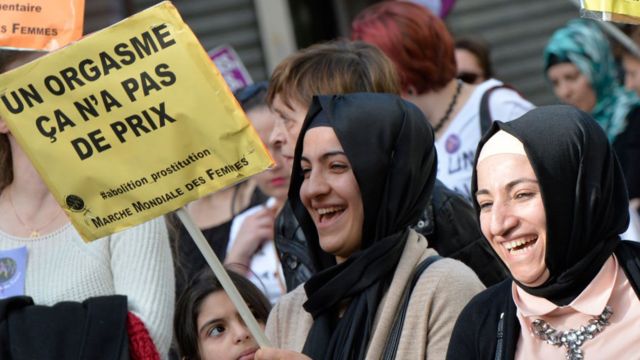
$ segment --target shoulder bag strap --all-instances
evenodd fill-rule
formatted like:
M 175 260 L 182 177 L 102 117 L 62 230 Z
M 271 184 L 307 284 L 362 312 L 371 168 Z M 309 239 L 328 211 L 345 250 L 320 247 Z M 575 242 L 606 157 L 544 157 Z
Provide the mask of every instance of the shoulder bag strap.
M 409 301 L 410 300 L 413 289 L 424 271 L 434 262 L 442 258 L 441 256 L 435 255 L 427 258 L 421 262 L 415 270 L 411 278 L 411 282 L 405 287 L 400 304 L 396 318 L 392 326 L 382 357 L 382 359 L 387 360 L 395 359 L 396 354 L 399 344 L 401 334 L 405 319 Z
M 489 129 L 493 121 L 490 111 L 489 104 L 489 99 L 492 92 L 498 89 L 504 88 L 513 90 L 515 91 L 512 87 L 506 84 L 500 84 L 492 87 L 486 90 L 481 99 L 480 106 L 480 120 L 481 136 Z

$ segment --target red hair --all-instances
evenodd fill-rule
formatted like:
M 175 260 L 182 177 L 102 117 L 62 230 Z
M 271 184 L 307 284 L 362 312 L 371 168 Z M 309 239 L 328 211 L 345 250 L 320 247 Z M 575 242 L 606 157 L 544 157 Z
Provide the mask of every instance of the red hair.
M 402 90 L 406 91 L 412 85 L 419 94 L 430 91 L 438 91 L 456 77 L 457 69 L 454 54 L 454 41 L 443 22 L 423 6 L 403 1 L 387 1 L 379 3 L 367 8 L 357 15 L 352 24 L 352 30 L 351 39 L 360 40 L 378 46 L 394 63 L 399 74 Z

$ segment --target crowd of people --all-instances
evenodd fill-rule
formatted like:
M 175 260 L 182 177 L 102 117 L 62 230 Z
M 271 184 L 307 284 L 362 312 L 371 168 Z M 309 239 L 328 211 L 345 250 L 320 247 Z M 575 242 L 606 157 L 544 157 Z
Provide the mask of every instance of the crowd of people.
M 4 122 L 0 118 L 0 266 L 9 252 L 25 255 L 23 291 L 0 299 L 0 359 L 61 359 L 92 358 L 133 359 L 561 359 L 633 358 L 640 352 L 639 337 L 631 329 L 640 322 L 640 245 L 622 237 L 640 211 L 640 60 L 631 52 L 616 48 L 594 20 L 573 19 L 553 34 L 544 50 L 544 74 L 561 105 L 536 107 L 512 87 L 494 78 L 487 44 L 479 38 L 453 38 L 443 21 L 420 4 L 387 0 L 364 9 L 353 19 L 351 38 L 313 45 L 288 56 L 274 69 L 268 82 L 256 83 L 233 93 L 275 161 L 271 169 L 186 206 L 272 344 L 261 349 L 182 224 L 170 214 L 85 245 Z M 43 53 L 0 50 L 0 74 L 33 60 Z M 640 29 L 629 34 L 640 45 Z

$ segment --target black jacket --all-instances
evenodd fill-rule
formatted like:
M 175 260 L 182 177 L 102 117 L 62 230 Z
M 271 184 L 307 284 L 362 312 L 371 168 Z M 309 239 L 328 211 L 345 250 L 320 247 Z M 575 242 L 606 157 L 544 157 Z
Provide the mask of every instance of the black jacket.
M 73 359 L 92 360 L 96 359 L 123 360 L 129 359 L 127 324 L 127 300 L 125 296 L 114 295 L 88 299 L 81 303 L 73 302 L 62 302 L 50 307 L 35 305 L 30 297 L 23 296 L 10 298 L 0 301 L 0 359 L 9 360 L 53 359 L 58 360 Z
M 516 313 L 517 309 L 512 297 L 512 280 L 508 279 L 475 296 L 460 314 L 453 331 L 447 355 L 448 360 L 468 359 L 485 360 L 497 360 L 514 359 L 521 328 Z M 615 253 L 619 262 L 639 298 L 640 298 L 640 244 L 624 241 L 618 245 Z M 499 319 L 503 319 L 502 324 Z
M 507 277 L 507 273 L 501 262 L 497 259 L 489 245 L 482 235 L 474 210 L 465 198 L 449 189 L 441 182 L 436 180 L 431 202 L 424 211 L 414 229 L 426 237 L 430 246 L 442 256 L 453 258 L 461 261 L 474 270 L 486 287 L 498 283 Z M 288 292 L 294 289 L 306 280 L 316 271 L 308 253 L 305 237 L 288 202 L 276 219 L 275 230 L 275 242 L 281 261 Z

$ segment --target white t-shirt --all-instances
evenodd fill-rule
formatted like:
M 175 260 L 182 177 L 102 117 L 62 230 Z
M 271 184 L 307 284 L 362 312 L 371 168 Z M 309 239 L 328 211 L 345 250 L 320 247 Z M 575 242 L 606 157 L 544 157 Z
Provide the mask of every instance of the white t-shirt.
M 470 97 L 439 139 L 435 143 L 438 156 L 438 171 L 437 178 L 451 189 L 471 199 L 470 187 L 476 148 L 481 137 L 480 118 L 480 104 L 483 94 L 490 88 L 503 83 L 494 79 L 490 79 L 477 86 Z M 515 119 L 535 107 L 530 102 L 524 99 L 516 92 L 509 89 L 501 88 L 492 92 L 489 98 L 489 107 L 492 120 L 509 121 Z
M 262 246 L 253 256 L 249 265 L 250 271 L 247 277 L 264 293 L 272 304 L 275 304 L 278 299 L 283 293 L 282 287 L 284 283 L 283 272 L 275 246 L 273 239 L 264 242 Z M 228 254 L 234 244 L 238 233 L 245 219 L 265 207 L 269 207 L 275 205 L 275 199 L 271 198 L 264 204 L 250 208 L 236 216 L 232 222 L 227 250 Z

